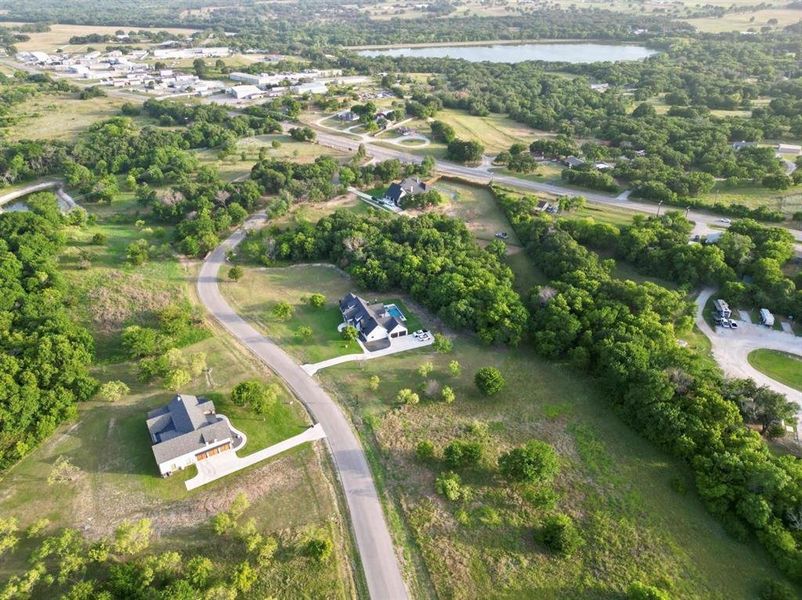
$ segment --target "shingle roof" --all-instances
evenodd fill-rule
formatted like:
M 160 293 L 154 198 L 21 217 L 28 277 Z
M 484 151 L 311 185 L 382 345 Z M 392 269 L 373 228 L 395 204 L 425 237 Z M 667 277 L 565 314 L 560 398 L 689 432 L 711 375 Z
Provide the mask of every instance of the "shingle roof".
M 211 443 L 232 437 L 227 422 L 215 416 L 213 402 L 185 394 L 177 394 L 167 405 L 148 412 L 147 425 L 154 445 L 152 449 L 158 463 L 163 463 L 193 451 L 202 449 Z

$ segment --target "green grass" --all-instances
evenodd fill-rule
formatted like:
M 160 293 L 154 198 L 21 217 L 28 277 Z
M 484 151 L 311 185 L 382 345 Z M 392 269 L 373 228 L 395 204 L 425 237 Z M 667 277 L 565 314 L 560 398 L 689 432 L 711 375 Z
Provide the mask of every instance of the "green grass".
M 525 346 L 516 349 L 488 348 L 469 336 L 454 333 L 455 350 L 450 355 L 421 350 L 377 360 L 343 364 L 319 372 L 320 380 L 352 414 L 365 442 L 370 444 L 374 467 L 383 470 L 380 479 L 405 524 L 397 523 L 392 530 L 405 544 L 405 554 L 412 553 L 424 563 L 426 575 L 412 568 L 413 590 L 433 588 L 439 597 L 618 598 L 635 578 L 668 588 L 674 598 L 752 598 L 755 582 L 766 576 L 779 577 L 767 557 L 755 544 L 742 544 L 729 537 L 703 506 L 692 490 L 691 474 L 684 465 L 656 449 L 621 422 L 593 384 L 567 364 L 546 363 Z M 475 421 L 486 424 L 485 457 L 481 468 L 462 477 L 473 491 L 470 502 L 450 505 L 434 493 L 433 477 L 444 467 L 438 462 L 423 465 L 413 457 L 416 443 L 428 438 L 440 449 L 453 439 L 475 436 Z M 516 491 L 505 488 L 494 473 L 499 452 L 532 438 L 547 440 L 558 449 L 562 465 L 553 497 L 537 489 Z M 252 271 L 245 279 L 262 279 L 266 282 L 252 289 L 268 289 L 278 297 L 295 298 L 301 290 L 349 290 L 348 280 L 332 269 L 303 267 Z M 553 508 L 574 515 L 588 543 L 573 558 L 560 560 L 532 543 L 533 525 Z M 424 397 L 418 406 L 396 407 L 395 398 L 400 388 L 417 388 L 423 383 L 416 370 L 424 362 L 434 363 L 433 381 L 454 387 L 458 400 L 451 406 Z M 500 368 L 508 384 L 497 397 L 481 398 L 471 380 L 476 369 L 489 364 Z M 459 360 L 464 374 L 453 378 L 446 367 L 451 360 Z M 382 380 L 378 390 L 371 390 L 367 382 L 374 374 Z M 434 321 L 421 313 L 424 322 Z
M 756 185 L 748 185 L 731 187 L 719 182 L 711 192 L 701 197 L 703 204 L 711 206 L 717 202 L 726 205 L 739 204 L 752 208 L 766 207 L 770 209 L 777 210 L 790 214 L 802 210 L 802 194 L 798 187 L 793 187 L 788 190 L 780 192 Z
M 748 356 L 748 360 L 751 365 L 759 371 L 776 380 L 797 390 L 802 391 L 802 356 L 795 355 L 779 351 L 766 349 L 759 349 L 751 352 Z

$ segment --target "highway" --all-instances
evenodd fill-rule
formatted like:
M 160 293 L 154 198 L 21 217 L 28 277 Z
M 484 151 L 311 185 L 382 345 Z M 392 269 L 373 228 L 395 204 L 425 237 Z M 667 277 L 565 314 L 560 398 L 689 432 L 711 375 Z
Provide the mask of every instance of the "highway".
M 327 444 L 344 494 L 350 517 L 350 522 L 371 598 L 375 600 L 405 600 L 408 595 L 383 510 L 367 459 L 356 433 L 340 407 L 311 376 L 277 345 L 265 337 L 238 315 L 221 294 L 219 287 L 218 272 L 225 263 L 226 254 L 241 242 L 247 229 L 258 227 L 265 218 L 263 213 L 252 216 L 244 226 L 221 244 L 204 261 L 197 282 L 198 294 L 207 311 L 233 336 L 282 379 L 325 431 Z

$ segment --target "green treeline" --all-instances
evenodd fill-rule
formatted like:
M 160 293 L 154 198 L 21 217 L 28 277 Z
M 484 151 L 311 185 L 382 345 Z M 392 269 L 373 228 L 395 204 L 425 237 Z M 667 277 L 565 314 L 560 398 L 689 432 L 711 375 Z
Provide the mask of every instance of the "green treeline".
M 62 421 L 76 416 L 76 402 L 88 399 L 94 392 L 97 384 L 89 374 L 93 351 L 92 338 L 84 328 L 76 324 L 66 310 L 69 294 L 58 272 L 57 256 L 65 241 L 60 214 L 52 196 L 47 195 L 42 199 L 31 198 L 32 212 L 10 212 L 0 214 L 0 470 L 21 458 L 39 442 L 49 436 Z
M 274 236 L 253 234 L 241 245 L 241 252 L 246 259 L 257 260 L 329 261 L 348 271 L 358 286 L 376 290 L 403 289 L 451 325 L 475 331 L 485 342 L 517 344 L 523 337 L 527 316 L 518 294 L 512 288 L 513 276 L 511 270 L 494 255 L 479 248 L 464 224 L 454 219 L 432 214 L 414 218 L 389 219 L 382 215 L 360 216 L 341 210 L 322 219 L 315 225 L 305 223 L 292 230 Z
M 532 199 L 518 197 L 496 190 L 496 196 L 537 267 L 550 278 L 549 285 L 535 289 L 529 299 L 533 343 L 538 352 L 549 358 L 566 359 L 593 375 L 622 416 L 648 438 L 685 460 L 695 472 L 697 490 L 710 510 L 723 520 L 729 531 L 743 539 L 755 533 L 785 573 L 798 579 L 802 570 L 802 537 L 797 526 L 802 496 L 802 463 L 793 456 L 774 456 L 758 434 L 746 427 L 739 406 L 747 406 L 753 391 L 726 381 L 698 355 L 679 345 L 675 331 L 691 326 L 690 309 L 682 294 L 651 283 L 640 284 L 611 277 L 612 261 L 604 261 L 576 241 L 567 230 L 554 226 L 552 219 L 533 210 Z

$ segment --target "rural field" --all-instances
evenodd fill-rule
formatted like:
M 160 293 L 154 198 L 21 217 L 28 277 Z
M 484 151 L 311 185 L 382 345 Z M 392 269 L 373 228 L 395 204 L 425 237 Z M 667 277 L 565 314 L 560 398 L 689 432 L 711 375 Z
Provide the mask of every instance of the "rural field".
M 167 403 L 174 394 L 159 381 L 143 383 L 136 362 L 129 362 L 121 344 L 121 329 L 132 324 L 155 326 L 155 312 L 178 301 L 196 302 L 192 285 L 198 264 L 179 260 L 165 244 L 171 232 L 169 227 L 136 225 L 139 207 L 128 196 L 107 205 L 87 205 L 98 224 L 68 229 L 68 245 L 61 259 L 62 272 L 74 292 L 71 311 L 93 334 L 99 359 L 92 373 L 101 381 L 123 381 L 131 391 L 117 402 L 92 401 L 79 406 L 77 419 L 62 425 L 50 439 L 1 477 L 0 514 L 17 518 L 22 528 L 45 516 L 54 528 L 77 527 L 90 541 L 109 536 L 124 520 L 151 519 L 156 549 L 219 556 L 225 566 L 230 542 L 211 531 L 211 517 L 228 509 L 238 493 L 243 491 L 251 503 L 243 517 L 253 519 L 257 530 L 278 539 L 279 551 L 253 590 L 262 597 L 290 594 L 337 598 L 351 598 L 360 584 L 354 581 L 350 536 L 340 508 L 336 483 L 323 445 L 305 445 L 188 493 L 183 483 L 196 473 L 193 467 L 164 480 L 158 475 L 145 422 L 146 411 Z M 179 348 L 184 357 L 205 356 L 206 369 L 180 391 L 208 397 L 248 438 L 248 445 L 239 452 L 243 456 L 304 431 L 309 425 L 309 416 L 275 376 L 237 345 L 214 323 L 206 322 L 184 335 Z M 262 416 L 232 403 L 228 397 L 235 384 L 251 378 L 278 385 L 278 396 Z M 307 557 L 303 549 L 312 536 L 331 539 L 334 551 L 331 560 L 322 562 Z M 143 238 L 155 249 L 150 260 L 137 267 L 124 260 L 128 243 Z M 0 564 L 0 580 L 24 570 L 25 543 Z M 56 462 L 66 459 L 75 467 L 68 481 L 49 483 Z M 91 243 L 95 233 L 106 237 L 105 244 Z
M 82 36 L 92 34 L 113 35 L 121 31 L 127 32 L 132 30 L 137 31 L 141 30 L 162 31 L 183 35 L 190 35 L 198 30 L 183 28 L 177 28 L 173 27 L 157 28 L 131 27 L 92 26 L 62 24 L 50 24 L 50 31 L 29 33 L 30 40 L 17 43 L 16 47 L 21 51 L 31 51 L 54 52 L 59 49 L 66 51 L 83 51 L 87 46 L 73 45 L 68 44 L 70 38 L 74 36 Z M 4 24 L 12 25 L 20 23 L 9 22 Z
M 508 349 L 488 348 L 472 336 L 454 332 L 403 293 L 355 290 L 346 274 L 327 266 L 306 265 L 289 268 L 248 268 L 240 283 L 225 283 L 224 292 L 245 316 L 303 362 L 323 345 L 336 351 L 339 340 L 328 337 L 338 316 L 332 301 L 353 290 L 368 298 L 397 301 L 426 328 L 446 333 L 455 346 L 451 353 L 417 350 L 380 359 L 347 363 L 320 371 L 317 376 L 350 413 L 366 445 L 396 540 L 403 545 L 406 569 L 418 594 L 454 598 L 499 597 L 501 588 L 516 597 L 563 598 L 617 598 L 635 578 L 670 590 L 672 598 L 753 598 L 757 581 L 777 573 L 758 546 L 736 542 L 706 511 L 694 491 L 689 470 L 633 433 L 589 381 L 568 364 L 545 362 L 527 348 Z M 555 446 L 560 456 L 560 472 L 553 486 L 507 487 L 497 473 L 496 460 L 502 451 L 531 439 L 541 439 Z M 436 186 L 452 199 L 442 210 L 468 222 L 479 242 L 497 228 L 511 229 L 487 190 L 442 179 Z M 484 450 L 480 466 L 460 474 L 469 494 L 458 503 L 449 502 L 435 492 L 435 477 L 445 469 L 441 456 L 444 446 L 456 439 L 478 441 Z M 537 523 L 557 510 L 575 518 L 587 543 L 571 558 L 559 558 L 545 551 L 532 536 Z M 480 395 L 472 382 L 474 372 L 484 366 L 498 366 L 508 385 L 490 400 Z M 521 293 L 543 281 L 522 251 L 507 255 Z M 292 321 L 276 322 L 269 314 L 270 305 L 281 299 L 295 305 Z M 325 310 L 313 315 L 300 299 L 313 292 L 325 293 L 330 302 Z M 293 330 L 306 324 L 315 331 L 307 348 L 290 337 Z M 420 405 L 399 405 L 396 398 L 404 387 L 420 393 Z M 693 331 L 682 337 L 693 347 L 709 355 L 709 341 Z M 415 448 L 424 440 L 433 443 L 434 458 L 418 459 Z M 618 277 L 640 280 L 647 279 L 625 265 L 618 265 Z M 457 401 L 449 405 L 438 398 L 443 385 L 454 389 Z M 422 378 L 418 368 L 430 362 L 433 371 Z M 624 214 L 600 215 L 612 222 L 625 220 Z M 461 373 L 455 377 L 448 366 L 453 361 L 459 362 Z
M 448 333 L 455 343 L 452 354 L 415 351 L 388 358 L 342 365 L 322 371 L 319 376 L 327 388 L 349 409 L 376 463 L 397 539 L 405 541 L 405 555 L 419 590 L 433 589 L 443 598 L 495 597 L 500 587 L 522 596 L 589 598 L 614 597 L 634 578 L 666 585 L 676 598 L 749 598 L 755 580 L 774 571 L 758 549 L 734 542 L 706 512 L 694 494 L 688 470 L 631 432 L 587 381 L 565 365 L 545 363 L 527 349 L 505 350 L 483 346 L 470 336 Z M 506 489 L 499 481 L 494 464 L 499 452 L 530 439 L 542 439 L 554 445 L 560 454 L 561 472 L 553 489 Z M 451 505 L 434 493 L 434 476 L 443 468 L 438 458 L 422 463 L 414 457 L 416 444 L 429 439 L 437 450 L 455 438 L 481 441 L 486 453 L 481 466 L 463 477 L 472 492 L 471 500 Z M 279 278 L 271 270 L 248 269 L 244 281 L 254 281 L 267 293 L 293 298 L 313 279 L 311 291 L 324 289 L 334 298 L 352 289 L 348 279 L 326 266 L 283 269 Z M 571 559 L 558 559 L 544 552 L 531 538 L 535 523 L 558 508 L 578 519 L 588 543 Z M 505 390 L 491 400 L 480 397 L 472 383 L 472 373 L 487 364 L 499 367 L 507 381 Z M 454 388 L 458 400 L 450 405 L 424 396 L 419 406 L 398 406 L 395 399 L 401 388 L 427 389 L 430 393 L 446 384 Z M 430 329 L 443 330 L 435 318 L 407 299 L 406 306 Z M 416 370 L 427 361 L 433 364 L 433 373 L 424 381 Z M 448 363 L 459 361 L 463 375 L 451 376 Z M 380 378 L 378 389 L 370 389 L 371 376 Z M 622 552 L 636 545 L 638 554 Z

